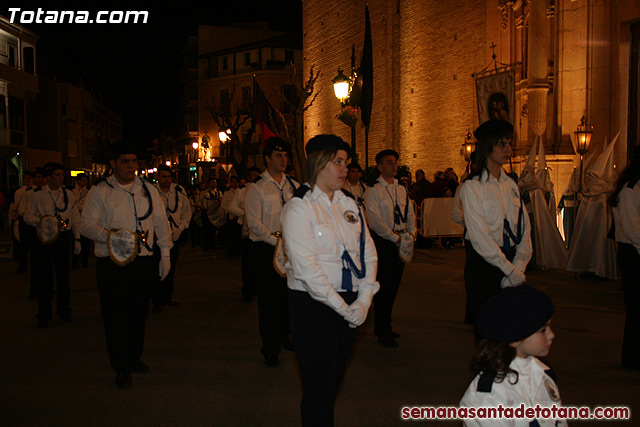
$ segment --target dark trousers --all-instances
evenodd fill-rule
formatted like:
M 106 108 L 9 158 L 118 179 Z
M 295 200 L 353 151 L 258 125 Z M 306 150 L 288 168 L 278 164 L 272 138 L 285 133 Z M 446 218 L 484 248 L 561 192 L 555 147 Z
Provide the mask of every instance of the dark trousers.
M 256 271 L 253 266 L 252 261 L 251 246 L 252 244 L 250 238 L 243 238 L 241 242 L 241 257 L 242 255 L 241 263 L 242 285 L 241 291 L 245 299 L 251 299 L 253 295 L 257 294 L 257 284 Z
M 303 392 L 303 398 L 301 404 L 302 426 L 333 426 L 334 422 L 333 406 L 341 383 L 357 336 L 358 328 L 350 328 L 347 322 L 330 307 L 311 298 L 307 292 L 288 290 L 292 339 L 300 369 Z M 347 304 L 351 304 L 357 297 L 357 293 L 345 292 L 340 294 Z
M 138 257 L 131 263 L 123 267 L 118 266 L 108 257 L 98 258 L 96 268 L 97 281 L 110 365 L 118 372 L 130 372 L 134 363 L 139 359 L 143 351 L 145 326 L 152 283 L 156 280 L 158 273 L 158 264 L 156 259 L 151 256 Z
M 626 308 L 626 316 L 621 359 L 622 365 L 640 367 L 640 255 L 633 245 L 619 242 L 618 245 L 617 257 L 622 277 L 625 304 Z
M 36 228 L 28 225 L 22 220 L 20 220 L 19 227 L 21 243 L 24 250 L 24 258 L 19 260 L 21 268 L 23 260 L 26 269 L 27 262 L 27 252 L 31 253 L 30 275 L 29 296 L 37 296 L 36 282 L 35 281 L 38 275 L 37 271 L 38 267 L 33 263 L 34 255 L 38 248 L 42 246 L 36 235 Z
M 19 219 L 18 228 L 20 236 L 20 241 L 13 237 L 14 250 L 14 254 L 15 258 L 18 262 L 20 271 L 26 271 L 28 260 L 28 248 L 29 230 L 26 228 L 33 228 L 26 225 L 21 217 Z
M 500 292 L 501 288 L 500 284 L 505 275 L 499 268 L 490 264 L 480 255 L 475 250 L 471 242 L 467 241 L 466 250 L 465 268 L 464 269 L 465 286 L 467 293 L 467 311 L 469 318 L 467 323 L 474 324 L 479 310 L 490 297 Z M 512 262 L 515 255 L 515 248 L 504 255 Z
M 275 270 L 273 266 L 273 258 L 275 247 L 263 242 L 252 242 L 252 263 L 258 278 L 257 287 L 259 318 L 259 330 L 263 343 L 263 347 L 261 351 L 264 356 L 277 356 L 280 352 L 280 343 L 289 338 L 289 321 L 287 287 L 286 278 L 282 278 Z
M 56 313 L 60 316 L 71 315 L 71 309 L 69 308 L 70 296 L 70 282 L 69 278 L 70 256 L 70 241 L 73 237 L 71 232 L 61 232 L 56 240 L 52 243 L 46 245 L 38 244 L 34 246 L 32 261 L 34 278 L 34 283 L 36 287 L 36 294 L 38 301 L 38 313 L 37 318 L 42 321 L 47 321 L 51 319 L 52 315 L 52 304 L 51 300 L 53 293 L 55 279 L 57 306 Z
M 241 233 L 242 225 L 238 224 L 236 220 L 229 220 L 226 225 L 227 232 L 228 246 L 228 255 L 232 257 L 237 256 L 242 254 L 241 244 Z
M 374 333 L 379 336 L 390 335 L 392 331 L 391 318 L 393 307 L 399 288 L 404 268 L 404 264 L 400 258 L 398 253 L 398 249 L 395 243 L 382 238 L 375 233 L 371 232 L 372 237 L 374 241 L 378 255 L 378 262 L 377 279 L 380 285 L 380 290 L 374 295 Z
M 88 267 L 88 261 L 90 253 L 91 240 L 84 236 L 81 236 L 80 241 L 81 246 L 81 250 L 80 254 L 73 253 L 72 264 L 74 268 L 78 267 L 80 264 L 84 267 Z M 74 245 L 72 245 L 72 250 L 74 249 Z
M 152 290 L 151 297 L 154 307 L 159 307 L 168 303 L 173 299 L 174 283 L 175 272 L 179 254 L 180 242 L 178 241 L 173 242 L 173 246 L 170 252 L 170 257 L 171 267 L 169 272 L 165 278 L 161 282 L 158 277 L 157 283 L 153 285 Z M 156 257 L 159 263 L 160 252 L 158 249 L 157 252 Z
M 211 223 L 206 213 L 206 210 L 203 210 L 202 213 L 203 233 L 202 246 L 202 250 L 215 249 L 215 245 L 217 228 Z

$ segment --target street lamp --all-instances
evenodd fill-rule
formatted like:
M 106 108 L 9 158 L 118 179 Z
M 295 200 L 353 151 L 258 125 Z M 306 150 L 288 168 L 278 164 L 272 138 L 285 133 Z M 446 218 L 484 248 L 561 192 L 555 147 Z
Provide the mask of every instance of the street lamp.
M 340 100 L 341 104 L 344 104 L 345 101 L 349 96 L 351 89 L 351 81 L 348 77 L 344 75 L 342 69 L 338 68 L 338 75 L 332 80 L 334 87 L 335 96 Z
M 467 172 L 471 174 L 471 169 L 470 165 L 471 161 L 471 154 L 475 149 L 476 143 L 471 132 L 468 131 L 463 144 L 462 143 L 462 148 L 461 153 L 467 163 Z
M 576 141 L 576 150 L 580 156 L 580 176 L 578 192 L 581 192 L 582 179 L 583 173 L 583 157 L 589 151 L 593 131 L 593 127 L 587 123 L 586 115 L 583 115 L 577 129 L 574 133 Z
M 357 99 L 352 99 L 351 94 L 352 89 L 356 81 L 357 75 L 355 68 L 355 45 L 352 45 L 351 66 L 351 72 L 349 78 L 344 74 L 342 69 L 338 68 L 338 75 L 332 79 L 334 87 L 334 93 L 341 103 L 342 111 L 336 117 L 351 128 L 351 145 L 353 158 L 353 162 L 357 163 L 356 142 L 356 133 L 355 126 L 357 122 L 357 114 L 359 107 Z

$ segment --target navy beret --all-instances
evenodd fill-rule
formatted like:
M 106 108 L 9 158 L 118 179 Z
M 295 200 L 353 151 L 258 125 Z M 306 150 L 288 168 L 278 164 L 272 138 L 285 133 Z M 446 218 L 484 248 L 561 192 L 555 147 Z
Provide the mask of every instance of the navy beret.
M 269 156 L 275 151 L 285 152 L 291 154 L 291 146 L 289 143 L 278 137 L 271 137 L 266 140 L 265 147 L 263 151 L 263 155 Z
M 55 170 L 60 170 L 60 169 L 64 171 L 65 169 L 63 165 L 59 163 L 55 162 L 50 162 L 46 164 L 45 164 L 43 168 L 43 172 L 42 175 L 47 176 L 51 176 Z
M 341 138 L 335 135 L 331 134 L 321 134 L 315 136 L 310 139 L 306 145 L 305 150 L 307 155 L 315 151 L 324 150 L 336 150 L 334 151 L 342 150 L 346 151 L 349 156 L 351 156 L 351 147 Z
M 514 128 L 510 122 L 503 120 L 497 119 L 493 119 L 485 122 L 480 125 L 474 132 L 474 137 L 479 140 L 481 138 L 489 136 L 493 134 L 498 134 L 501 136 L 507 132 L 513 132 Z
M 524 284 L 519 286 L 502 289 L 499 293 L 490 298 L 479 310 L 476 322 L 476 328 L 483 336 L 497 342 L 511 343 L 525 339 L 541 329 L 554 313 L 555 307 L 549 296 L 543 292 L 528 285 Z
M 135 145 L 122 140 L 119 140 L 108 146 L 108 151 L 112 158 L 117 159 L 122 155 L 131 154 L 138 156 L 136 157 L 141 157 L 141 153 L 138 147 Z
M 399 155 L 397 151 L 390 149 L 386 149 L 381 151 L 375 156 L 375 160 L 377 164 L 380 164 L 382 158 L 390 155 L 395 157 L 397 161 L 399 159 Z

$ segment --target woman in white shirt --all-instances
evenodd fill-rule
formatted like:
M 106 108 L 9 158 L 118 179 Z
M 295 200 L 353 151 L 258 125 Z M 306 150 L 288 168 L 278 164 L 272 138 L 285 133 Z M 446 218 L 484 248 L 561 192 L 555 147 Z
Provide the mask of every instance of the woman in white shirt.
M 626 318 L 623 342 L 621 363 L 623 367 L 640 370 L 640 183 L 640 145 L 634 149 L 629 165 L 622 172 L 616 184 L 616 189 L 611 195 L 609 201 L 613 208 L 615 227 L 615 238 L 618 243 L 617 254 L 618 263 L 621 271 L 626 309 Z
M 513 133 L 513 126 L 508 122 L 501 120 L 490 120 L 478 127 L 474 133 L 478 141 L 476 145 L 476 169 L 462 185 L 460 189 L 460 196 L 466 229 L 466 239 L 472 243 L 466 255 L 465 272 L 465 281 L 468 285 L 468 307 L 473 322 L 478 311 L 487 299 L 499 292 L 501 288 L 520 285 L 525 282 L 524 272 L 532 254 L 529 219 L 521 201 L 517 184 L 502 170 L 502 166 L 508 163 L 511 152 L 511 144 Z
M 341 138 L 333 135 L 318 135 L 311 139 L 306 146 L 305 174 L 309 182 L 300 187 L 283 209 L 280 219 L 288 257 L 287 272 L 291 334 L 300 369 L 303 388 L 301 408 L 303 425 L 333 425 L 333 409 L 334 401 L 356 338 L 358 327 L 365 321 L 373 296 L 380 287 L 376 279 L 377 259 L 375 247 L 368 231 L 359 205 L 353 197 L 341 190 L 346 177 L 350 148 Z

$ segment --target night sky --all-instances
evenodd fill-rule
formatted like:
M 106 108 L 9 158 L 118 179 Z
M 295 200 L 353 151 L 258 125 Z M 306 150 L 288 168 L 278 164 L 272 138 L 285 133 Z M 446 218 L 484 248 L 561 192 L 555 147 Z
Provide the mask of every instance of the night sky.
M 97 6 L 84 2 L 38 1 L 16 1 L 2 7 L 0 12 L 9 19 L 8 7 L 17 7 L 23 10 L 66 10 L 94 12 L 100 10 L 148 10 L 150 15 L 147 24 L 20 24 L 42 36 L 38 45 L 38 69 L 41 76 L 57 76 L 57 81 L 78 84 L 81 80 L 85 87 L 100 93 L 123 117 L 123 133 L 125 138 L 145 145 L 166 131 L 167 124 L 177 121 L 178 100 L 182 89 L 177 75 L 182 63 L 181 51 L 189 34 L 196 35 L 197 24 L 224 25 L 236 22 L 268 21 L 271 30 L 301 32 L 301 0 L 288 0 L 273 2 L 254 0 L 222 2 L 218 0 L 210 1 L 187 1 L 173 2 L 172 7 L 161 7 L 158 2 L 104 2 Z

